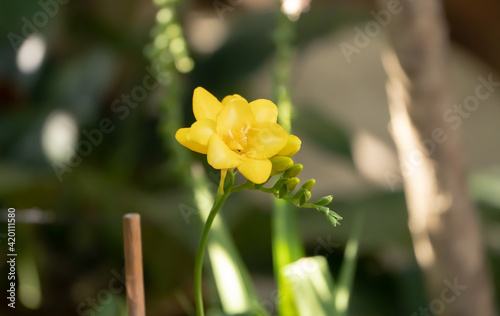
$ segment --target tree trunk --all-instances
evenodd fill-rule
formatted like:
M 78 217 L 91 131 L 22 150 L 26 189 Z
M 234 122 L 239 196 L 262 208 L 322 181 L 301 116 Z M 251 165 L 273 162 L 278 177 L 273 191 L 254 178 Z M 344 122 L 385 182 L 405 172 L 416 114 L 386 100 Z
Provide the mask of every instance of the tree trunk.
M 423 315 L 430 310 L 433 314 L 460 316 L 494 316 L 493 291 L 484 257 L 484 253 L 476 209 L 469 196 L 467 189 L 464 160 L 458 134 L 444 118 L 444 114 L 451 109 L 453 103 L 447 71 L 449 45 L 447 29 L 444 21 L 441 2 L 434 0 L 401 0 L 400 13 L 393 14 L 388 29 L 392 47 L 384 56 L 384 64 L 389 77 L 387 85 L 393 137 L 397 147 L 405 186 L 405 191 L 409 215 L 409 227 L 412 235 L 416 257 L 425 274 L 430 301 L 429 310 L 416 311 Z M 381 0 L 378 5 L 384 10 L 394 9 L 394 0 Z

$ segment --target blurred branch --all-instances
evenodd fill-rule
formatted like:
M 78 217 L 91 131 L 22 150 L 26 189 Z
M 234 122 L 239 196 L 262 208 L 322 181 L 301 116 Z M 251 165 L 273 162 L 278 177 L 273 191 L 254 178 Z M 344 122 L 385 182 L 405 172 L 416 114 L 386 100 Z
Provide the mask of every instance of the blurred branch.
M 384 55 L 384 63 L 389 77 L 387 85 L 390 107 L 393 137 L 397 146 L 403 174 L 409 215 L 409 224 L 413 239 L 416 257 L 425 274 L 431 300 L 439 299 L 447 305 L 441 310 L 442 315 L 481 316 L 492 316 L 496 314 L 493 305 L 492 288 L 485 264 L 482 241 L 475 207 L 472 203 L 466 188 L 464 162 L 457 131 L 444 121 L 443 114 L 453 106 L 447 70 L 449 44 L 440 2 L 431 0 L 409 1 L 401 1 L 401 12 L 393 15 L 389 30 L 393 50 Z M 385 11 L 392 5 L 390 0 L 380 1 L 380 8 Z

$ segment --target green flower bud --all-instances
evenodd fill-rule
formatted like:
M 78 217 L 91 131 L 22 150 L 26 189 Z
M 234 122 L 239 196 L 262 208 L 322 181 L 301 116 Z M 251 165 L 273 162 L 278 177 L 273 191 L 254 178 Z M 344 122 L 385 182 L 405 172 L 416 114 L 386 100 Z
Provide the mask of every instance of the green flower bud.
M 292 178 L 297 176 L 302 171 L 303 167 L 303 165 L 299 164 L 295 164 L 284 172 L 283 177 L 284 178 Z
M 313 179 L 311 179 L 309 180 L 303 184 L 302 188 L 303 188 L 310 191 L 311 190 L 312 190 L 314 186 L 316 181 Z
M 294 204 L 298 206 L 300 206 L 304 205 L 311 196 L 311 193 L 307 190 L 303 188 L 301 188 L 294 196 L 292 199 Z
M 338 214 L 331 210 L 327 207 L 326 206 L 318 205 L 315 204 L 315 208 L 321 213 L 325 215 L 328 221 L 334 226 L 340 225 L 340 223 L 339 221 L 343 218 L 342 217 L 338 215 Z M 323 199 L 327 198 L 328 197 L 324 197 Z
M 277 191 L 277 196 L 278 198 L 282 198 L 288 194 L 288 193 L 292 192 L 299 183 L 301 179 L 295 178 L 288 179 L 280 178 L 282 179 L 278 180 L 274 187 L 275 191 Z
M 329 210 L 329 216 L 335 218 L 337 220 L 342 220 L 343 218 L 335 212 L 331 210 Z
M 327 215 L 327 219 L 331 224 L 332 226 L 337 227 L 335 226 L 340 225 L 340 223 L 338 219 L 334 217 L 328 216 Z
M 328 207 L 322 206 L 316 206 L 316 209 L 320 212 L 327 216 L 329 215 L 329 211 L 330 211 Z
M 319 205 L 326 205 L 330 203 L 333 199 L 333 196 L 331 195 L 327 196 L 326 196 L 315 202 L 312 204 Z
M 284 156 L 275 156 L 271 158 L 270 159 L 270 160 L 272 164 L 272 170 L 271 175 L 275 175 L 281 173 L 286 170 L 290 168 L 293 164 L 293 160 L 291 158 Z
M 292 192 L 300 182 L 300 179 L 299 179 L 295 177 L 288 180 L 287 180 L 286 184 L 288 191 L 288 192 Z

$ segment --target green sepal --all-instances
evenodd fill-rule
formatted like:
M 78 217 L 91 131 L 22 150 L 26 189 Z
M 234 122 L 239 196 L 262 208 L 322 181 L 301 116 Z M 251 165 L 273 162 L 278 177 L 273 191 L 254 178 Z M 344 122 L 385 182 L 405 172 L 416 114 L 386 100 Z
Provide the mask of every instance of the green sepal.
M 224 183 L 223 188 L 224 186 L 224 191 L 226 192 L 232 188 L 234 183 L 234 173 L 232 169 L 228 169 L 227 172 Z
M 279 191 L 280 191 L 282 187 L 286 185 L 287 179 L 281 178 L 274 184 L 273 188 L 272 188 L 275 193 L 276 197 L 277 196 Z
M 299 203 L 301 206 L 305 204 L 311 197 L 311 193 L 310 191 L 306 189 L 303 194 L 302 194 L 300 198 Z
M 280 198 L 280 199 L 287 195 L 289 191 L 288 190 L 287 185 L 282 185 L 278 192 L 278 198 Z

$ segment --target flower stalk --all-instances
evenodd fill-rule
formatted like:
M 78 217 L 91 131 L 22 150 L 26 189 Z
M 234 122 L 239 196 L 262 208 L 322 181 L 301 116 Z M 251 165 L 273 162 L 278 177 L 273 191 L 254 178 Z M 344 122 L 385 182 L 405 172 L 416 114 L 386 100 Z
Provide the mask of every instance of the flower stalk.
M 200 241 L 197 252 L 195 263 L 195 271 L 194 275 L 195 287 L 195 294 L 196 316 L 204 316 L 203 302 L 202 287 L 202 280 L 203 264 L 204 254 L 208 238 L 209 233 L 216 216 L 222 208 L 227 198 L 231 192 L 231 190 L 226 190 L 222 189 L 223 193 L 219 192 L 216 197 L 215 202 L 206 220 Z M 221 179 L 219 187 L 219 191 L 223 188 L 227 171 L 227 168 L 224 173 L 224 178 L 221 173 Z M 231 171 L 230 178 L 234 177 Z

